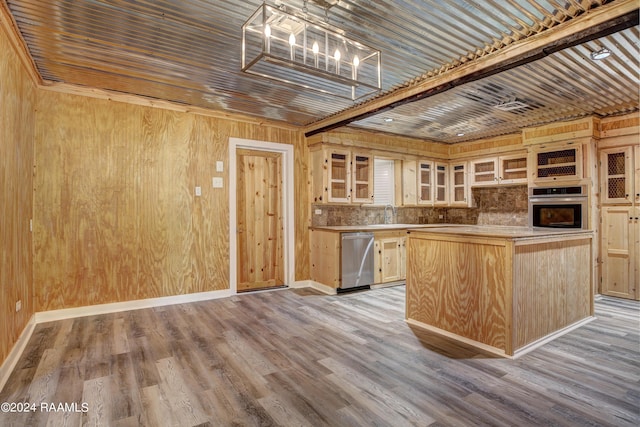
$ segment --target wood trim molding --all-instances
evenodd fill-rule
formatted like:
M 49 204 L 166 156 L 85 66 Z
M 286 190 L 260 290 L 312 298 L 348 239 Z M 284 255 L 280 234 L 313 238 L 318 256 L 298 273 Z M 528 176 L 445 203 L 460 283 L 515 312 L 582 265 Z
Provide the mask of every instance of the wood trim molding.
M 508 359 L 512 359 L 515 357 L 508 354 L 503 350 L 465 337 L 442 329 L 410 318 L 406 319 L 407 324 L 424 329 L 442 336 L 456 340 L 480 350 Z
M 513 359 L 516 359 L 548 343 L 556 339 L 557 338 L 575 330 L 597 319 L 595 316 L 590 316 L 585 318 L 555 332 L 529 344 L 518 349 L 514 352 Z
M 301 127 L 282 122 L 272 121 L 254 117 L 214 110 L 182 104 L 160 99 L 146 97 L 138 95 L 87 87 L 65 83 L 60 83 L 47 81 L 38 86 L 39 89 L 55 92 L 88 97 L 143 106 L 199 115 L 215 118 L 229 120 L 261 126 L 277 128 L 295 131 L 302 131 Z
M 311 280 L 305 280 L 301 281 L 297 281 L 289 285 L 290 288 L 298 289 L 301 288 L 311 288 L 316 290 L 324 294 L 329 295 L 337 295 L 337 290 L 318 282 Z

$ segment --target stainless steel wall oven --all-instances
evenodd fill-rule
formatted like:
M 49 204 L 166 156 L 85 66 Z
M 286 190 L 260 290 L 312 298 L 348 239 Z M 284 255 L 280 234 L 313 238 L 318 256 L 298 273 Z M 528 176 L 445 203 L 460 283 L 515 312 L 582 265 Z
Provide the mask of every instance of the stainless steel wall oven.
M 588 229 L 588 199 L 586 185 L 578 185 L 580 186 L 556 187 L 533 187 L 529 188 L 529 226 L 536 228 Z

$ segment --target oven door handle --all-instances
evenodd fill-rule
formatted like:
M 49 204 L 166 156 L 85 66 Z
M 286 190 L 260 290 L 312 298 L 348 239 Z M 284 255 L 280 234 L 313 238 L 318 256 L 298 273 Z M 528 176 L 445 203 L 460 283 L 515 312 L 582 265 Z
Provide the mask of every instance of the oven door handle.
M 585 202 L 589 199 L 583 196 L 579 197 L 563 197 L 551 196 L 549 197 L 530 197 L 529 200 L 530 203 L 548 203 L 552 204 L 559 203 L 580 203 Z

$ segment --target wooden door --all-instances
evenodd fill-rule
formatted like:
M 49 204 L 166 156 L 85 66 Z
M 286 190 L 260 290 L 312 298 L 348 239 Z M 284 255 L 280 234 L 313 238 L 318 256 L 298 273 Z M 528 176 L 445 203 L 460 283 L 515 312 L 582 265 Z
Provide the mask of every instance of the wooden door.
M 602 211 L 602 267 L 601 290 L 602 294 L 618 297 L 633 299 L 637 299 L 635 279 L 634 244 L 638 237 L 633 234 L 637 231 L 634 221 L 634 209 L 630 207 L 605 207 Z
M 282 157 L 280 153 L 237 149 L 237 233 L 238 251 L 237 288 L 238 292 L 284 286 L 284 266 L 282 202 Z
M 401 238 L 387 238 L 385 239 L 380 239 L 381 261 L 381 282 L 384 283 L 401 280 Z

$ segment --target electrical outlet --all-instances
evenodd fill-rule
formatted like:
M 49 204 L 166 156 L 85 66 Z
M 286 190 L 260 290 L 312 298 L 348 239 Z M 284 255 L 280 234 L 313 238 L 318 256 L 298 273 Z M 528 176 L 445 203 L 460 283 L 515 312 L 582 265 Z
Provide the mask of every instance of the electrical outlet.
M 15 307 L 15 311 L 18 312 L 20 311 L 22 307 L 22 303 L 21 300 L 18 300 L 16 303 Z
M 438 217 L 439 219 L 443 219 L 445 217 L 443 215 L 439 215 Z
M 315 213 L 316 215 L 320 215 L 322 214 L 322 210 L 320 209 L 315 209 Z

